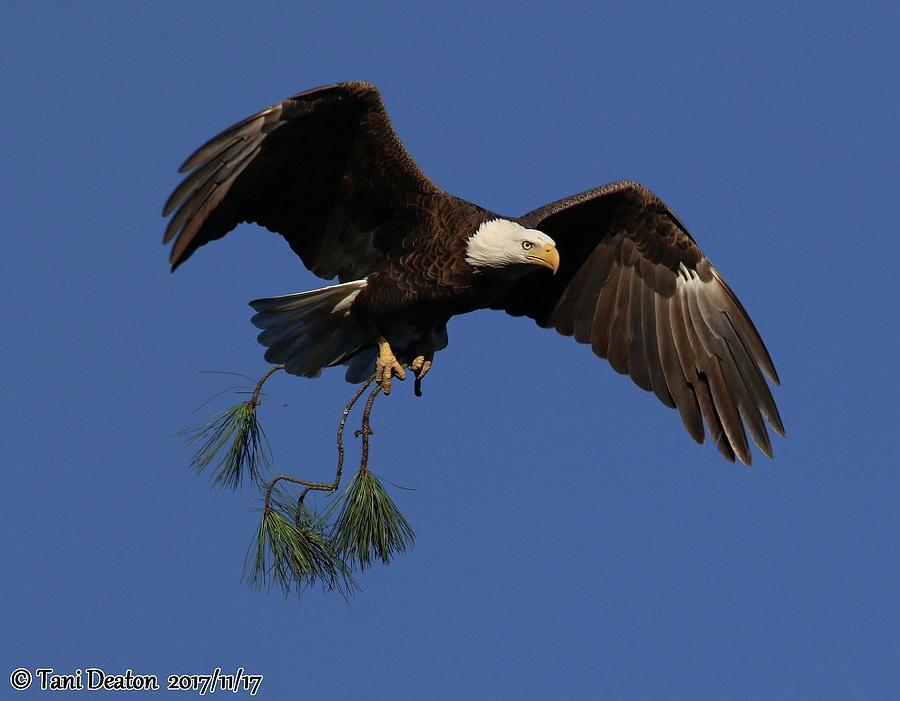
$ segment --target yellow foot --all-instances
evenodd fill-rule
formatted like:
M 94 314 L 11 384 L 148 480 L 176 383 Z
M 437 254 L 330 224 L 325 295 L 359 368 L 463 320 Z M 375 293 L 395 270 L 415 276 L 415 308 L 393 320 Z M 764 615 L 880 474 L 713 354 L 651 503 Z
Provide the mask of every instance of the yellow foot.
M 404 380 L 406 376 L 405 371 L 396 358 L 387 340 L 380 336 L 378 340 L 379 353 L 376 363 L 376 382 L 380 383 L 383 391 L 385 395 L 389 395 L 391 390 L 392 376 L 396 376 L 399 380 Z
M 432 367 L 434 354 L 434 350 L 427 350 L 415 357 L 412 361 L 409 367 L 416 375 L 414 390 L 416 396 L 422 396 L 421 385 L 422 380 Z

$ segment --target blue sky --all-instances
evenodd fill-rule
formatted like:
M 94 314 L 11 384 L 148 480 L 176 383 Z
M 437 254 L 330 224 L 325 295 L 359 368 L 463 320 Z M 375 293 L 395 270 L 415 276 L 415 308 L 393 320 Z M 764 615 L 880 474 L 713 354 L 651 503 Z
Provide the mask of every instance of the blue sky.
M 564 14 L 548 5 L 486 4 L 303 7 L 303 3 L 6 3 L 0 6 L 2 125 L 3 315 L 2 527 L 6 566 L 1 603 L 3 679 L 15 667 L 167 674 L 243 668 L 265 675 L 260 698 L 640 698 L 823 699 L 898 698 L 898 621 L 897 188 L 896 10 L 888 5 L 568 4 Z M 298 601 L 244 588 L 240 569 L 258 517 L 254 492 L 216 492 L 186 468 L 189 457 L 173 434 L 195 421 L 194 408 L 230 382 L 203 369 L 260 374 L 264 366 L 247 300 L 321 286 L 279 238 L 247 226 L 201 251 L 173 276 L 168 273 L 159 213 L 185 155 L 221 128 L 296 91 L 347 78 L 377 82 L 400 135 L 424 170 L 448 191 L 508 215 L 617 178 L 638 179 L 668 201 L 739 295 L 768 344 L 784 384 L 774 392 L 789 433 L 749 470 L 691 442 L 675 414 L 568 339 L 491 311 L 456 319 L 419 400 L 408 382 L 377 406 L 371 466 L 388 481 L 416 489 L 392 493 L 418 534 L 416 548 L 395 563 L 362 575 L 363 592 L 350 601 L 312 591 Z M 351 390 L 336 370 L 314 381 L 276 377 L 261 415 L 280 469 L 320 479 L 332 474 L 334 423 Z

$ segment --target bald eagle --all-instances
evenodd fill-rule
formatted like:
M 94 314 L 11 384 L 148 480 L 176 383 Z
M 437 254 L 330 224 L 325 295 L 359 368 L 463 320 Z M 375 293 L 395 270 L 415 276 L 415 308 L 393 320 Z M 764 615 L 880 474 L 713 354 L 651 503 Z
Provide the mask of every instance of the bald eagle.
M 164 204 L 172 271 L 189 258 L 198 247 L 219 238 L 243 222 L 253 222 L 283 236 L 310 272 L 339 283 L 315 290 L 251 301 L 266 360 L 298 376 L 315 377 L 326 367 L 345 365 L 348 382 L 359 382 L 374 373 L 388 395 L 393 377 L 404 380 L 407 368 L 416 375 L 416 394 L 438 351 L 447 345 L 446 325 L 450 317 L 486 307 L 532 318 L 540 326 L 574 338 L 678 413 L 694 441 L 704 442 L 704 422 L 721 453 L 728 459 L 752 463 L 745 427 L 764 454 L 773 455 L 765 422 L 783 436 L 783 425 L 765 377 L 779 383 L 772 360 L 743 306 L 679 220 L 657 196 L 635 181 L 617 181 L 543 206 L 520 217 L 505 217 L 442 191 L 419 169 L 394 131 L 376 86 L 365 82 L 345 82 L 302 92 L 247 118 L 205 143 L 185 161 L 178 172 L 189 173 Z

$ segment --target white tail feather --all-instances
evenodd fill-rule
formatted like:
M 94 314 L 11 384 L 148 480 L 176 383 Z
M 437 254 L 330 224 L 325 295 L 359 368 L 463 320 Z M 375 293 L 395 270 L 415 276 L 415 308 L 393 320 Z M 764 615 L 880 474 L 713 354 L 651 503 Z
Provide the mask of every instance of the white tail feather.
M 325 367 L 340 363 L 361 349 L 376 342 L 370 332 L 349 312 L 353 301 L 366 284 L 364 279 L 310 291 L 277 297 L 257 300 L 250 303 L 257 312 L 252 318 L 252 323 L 262 330 L 257 340 L 268 349 L 265 355 L 266 362 L 285 365 L 286 372 L 307 377 L 317 377 Z

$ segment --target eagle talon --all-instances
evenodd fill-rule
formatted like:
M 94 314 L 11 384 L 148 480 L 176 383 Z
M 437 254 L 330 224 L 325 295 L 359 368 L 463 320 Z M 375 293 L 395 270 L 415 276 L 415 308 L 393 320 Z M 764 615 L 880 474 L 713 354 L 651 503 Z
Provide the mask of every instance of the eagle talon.
M 417 380 L 421 381 L 431 368 L 433 361 L 433 352 L 423 355 L 421 354 L 414 358 L 409 367 L 416 375 Z
M 379 355 L 376 361 L 376 369 L 375 380 L 381 385 L 383 393 L 387 396 L 391 391 L 392 377 L 395 376 L 400 380 L 404 380 L 406 376 L 405 370 L 400 364 L 392 351 L 388 342 L 383 338 L 379 338 L 378 342 L 379 350 Z
M 415 356 L 409 366 L 415 375 L 414 394 L 418 397 L 422 396 L 421 384 L 423 379 L 431 368 L 433 363 L 434 351 L 432 347 L 424 348 L 419 344 L 419 354 Z

